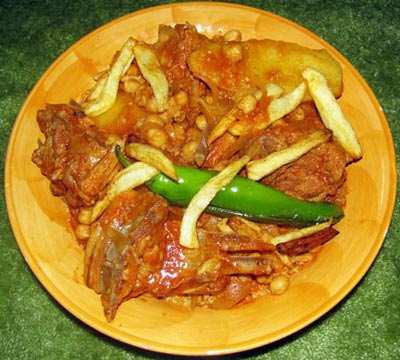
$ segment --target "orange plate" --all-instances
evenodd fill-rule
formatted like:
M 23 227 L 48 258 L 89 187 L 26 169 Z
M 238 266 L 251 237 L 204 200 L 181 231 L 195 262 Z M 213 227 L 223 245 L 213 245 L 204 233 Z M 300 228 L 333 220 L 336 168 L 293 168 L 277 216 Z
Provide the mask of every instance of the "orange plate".
M 396 185 L 396 168 L 394 149 L 390 132 L 383 112 L 373 93 L 359 74 L 341 54 L 313 33 L 281 17 L 256 9 L 237 5 L 207 2 L 173 4 L 141 10 L 113 21 L 87 35 L 63 53 L 43 75 L 29 95 L 18 116 L 9 143 L 6 164 L 5 188 L 9 216 L 17 242 L 27 262 L 39 280 L 57 301 L 75 316 L 98 331 L 131 345 L 164 353 L 192 355 L 210 355 L 238 352 L 270 343 L 296 332 L 322 316 L 346 296 L 362 278 L 374 260 L 382 244 L 390 222 L 394 205 Z M 324 247 L 317 262 L 296 277 L 287 293 L 282 296 L 268 296 L 248 305 L 232 310 L 219 310 L 197 309 L 193 311 L 178 308 L 164 301 L 147 298 L 132 299 L 121 306 L 113 324 L 105 322 L 99 296 L 83 285 L 83 250 L 79 248 L 69 227 L 66 209 L 61 201 L 51 196 L 47 181 L 30 159 L 40 134 L 35 118 L 37 110 L 44 107 L 45 103 L 67 102 L 72 98 L 76 98 L 92 84 L 92 75 L 106 67 L 114 53 L 130 35 L 151 42 L 156 41 L 158 24 L 186 23 L 195 24 L 199 31 L 209 35 L 238 28 L 246 38 L 270 38 L 296 42 L 312 48 L 325 48 L 342 64 L 344 72 L 344 93 L 339 102 L 358 134 L 364 153 L 363 159 L 349 167 L 348 181 L 350 190 L 345 218 L 339 225 L 340 235 Z

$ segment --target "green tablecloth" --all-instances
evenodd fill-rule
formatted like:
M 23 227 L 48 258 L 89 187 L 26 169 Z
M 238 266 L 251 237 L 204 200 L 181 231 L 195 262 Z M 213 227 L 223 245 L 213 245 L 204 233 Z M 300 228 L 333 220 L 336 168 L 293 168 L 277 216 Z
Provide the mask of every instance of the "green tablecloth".
M 324 317 L 304 330 L 276 343 L 252 351 L 230 356 L 236 359 L 400 359 L 400 236 L 399 209 L 397 205 L 386 240 L 373 266 L 362 281 L 349 296 Z M 0 5 L 0 105 L 2 182 L 6 148 L 10 132 L 19 109 L 28 93 L 40 76 L 59 54 L 81 37 L 97 27 L 117 17 L 145 7 L 179 1 L 131 0 L 75 0 L 29 1 L 1 0 Z M 55 302 L 39 283 L 29 269 L 18 249 L 8 221 L 2 187 L 1 193 L 0 248 L 0 359 L 163 359 L 169 357 L 128 346 L 101 335 L 76 319 Z M 261 8 L 285 17 L 306 27 L 328 41 L 352 62 L 373 89 L 385 112 L 397 147 L 400 143 L 398 115 L 400 108 L 400 4 L 397 0 L 328 1 L 323 0 L 247 0 L 234 2 Z

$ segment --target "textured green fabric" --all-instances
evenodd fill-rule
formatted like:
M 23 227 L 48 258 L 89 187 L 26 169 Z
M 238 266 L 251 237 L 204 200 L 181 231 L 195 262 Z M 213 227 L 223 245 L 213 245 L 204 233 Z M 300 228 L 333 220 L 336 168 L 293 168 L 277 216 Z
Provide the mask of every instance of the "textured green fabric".
M 251 351 L 231 356 L 232 359 L 400 359 L 400 234 L 399 209 L 397 205 L 385 243 L 369 272 L 349 296 L 324 317 L 302 331 L 274 344 Z M 0 5 L 0 99 L 1 153 L 0 162 L 2 183 L 5 154 L 9 135 L 19 109 L 28 93 L 40 76 L 59 54 L 88 32 L 119 16 L 150 6 L 168 3 L 168 1 L 140 0 L 77 0 L 73 1 L 57 0 L 35 1 L 1 0 Z M 0 359 L 164 359 L 169 357 L 128 346 L 101 335 L 76 319 L 55 302 L 34 277 L 20 254 L 7 218 L 3 187 L 1 187 L 0 246 Z M 306 27 L 328 41 L 350 60 L 371 86 L 386 113 L 396 146 L 400 145 L 398 114 L 400 107 L 400 2 L 396 0 L 329 1 L 323 0 L 250 0 L 233 2 L 258 7 L 285 17 Z

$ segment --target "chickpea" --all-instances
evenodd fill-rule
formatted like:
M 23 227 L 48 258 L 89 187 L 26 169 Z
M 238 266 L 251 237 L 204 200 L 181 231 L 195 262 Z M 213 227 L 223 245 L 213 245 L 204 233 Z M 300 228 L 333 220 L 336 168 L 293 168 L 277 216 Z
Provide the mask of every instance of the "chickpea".
M 280 295 L 284 293 L 288 289 L 289 285 L 289 279 L 287 276 L 283 275 L 277 275 L 270 283 L 270 289 L 272 294 L 276 295 Z
M 148 99 L 145 106 L 147 111 L 151 113 L 156 113 L 158 112 L 158 108 L 157 103 L 155 97 L 152 97 Z
M 123 88 L 125 92 L 130 93 L 135 93 L 138 89 L 140 85 L 140 84 L 137 80 L 133 79 L 129 79 L 123 82 Z
M 186 137 L 186 135 L 185 130 L 183 126 L 179 124 L 168 124 L 165 126 L 165 130 L 168 135 L 169 138 L 174 147 L 180 147 L 183 142 L 185 141 Z
M 160 149 L 164 149 L 167 147 L 168 143 L 168 139 L 167 135 L 163 129 L 163 128 L 154 124 L 154 126 L 149 126 L 146 130 L 144 136 L 146 140 L 150 145 Z
M 82 208 L 79 213 L 78 218 L 78 220 L 80 224 L 88 225 L 92 222 L 91 221 L 92 208 Z
M 246 133 L 248 128 L 248 125 L 246 121 L 238 121 L 234 123 L 228 130 L 231 134 L 236 136 L 240 136 Z
M 305 118 L 305 114 L 304 110 L 300 107 L 298 107 L 293 111 L 292 116 L 292 118 L 297 121 L 303 121 Z
M 168 138 L 167 134 L 164 129 L 164 122 L 162 117 L 156 114 L 149 114 L 143 121 L 140 127 L 141 134 L 148 143 L 153 146 L 161 149 L 165 149 L 168 143 Z
M 146 117 L 145 122 L 147 124 L 154 124 L 158 125 L 162 127 L 164 124 L 163 118 L 160 116 L 156 114 L 151 114 Z
M 196 125 L 199 130 L 204 130 L 207 126 L 208 124 L 205 116 L 204 115 L 200 115 L 196 117 L 195 122 Z
M 185 91 L 181 90 L 172 97 L 169 102 L 168 109 L 167 111 L 169 116 L 174 119 L 175 122 L 183 122 L 185 119 L 185 112 L 181 110 L 188 104 L 189 100 L 188 94 Z
M 183 106 L 187 104 L 189 100 L 188 94 L 184 91 L 182 90 L 173 96 L 174 100 L 177 105 Z
M 242 48 L 240 44 L 238 43 L 228 43 L 223 46 L 223 50 L 225 54 L 232 63 L 235 63 L 241 60 L 243 56 L 242 53 Z
M 224 35 L 223 39 L 228 42 L 231 41 L 241 41 L 242 37 L 242 35 L 240 31 L 238 30 L 228 30 Z
M 199 142 L 194 140 L 188 142 L 183 146 L 182 151 L 182 153 L 185 158 L 190 161 L 193 161 L 195 155 L 199 145 Z
M 255 110 L 257 104 L 257 100 L 254 95 L 250 94 L 246 94 L 248 95 L 245 95 L 240 99 L 238 104 L 237 107 L 241 110 L 242 110 L 244 114 L 248 114 L 253 111 Z
M 194 128 L 189 128 L 186 133 L 186 137 L 190 142 L 190 140 L 194 140 L 199 141 L 201 136 L 201 132 L 198 129 Z
M 75 234 L 78 240 L 85 240 L 89 238 L 90 234 L 90 227 L 87 225 L 80 224 L 76 227 L 75 232 Z

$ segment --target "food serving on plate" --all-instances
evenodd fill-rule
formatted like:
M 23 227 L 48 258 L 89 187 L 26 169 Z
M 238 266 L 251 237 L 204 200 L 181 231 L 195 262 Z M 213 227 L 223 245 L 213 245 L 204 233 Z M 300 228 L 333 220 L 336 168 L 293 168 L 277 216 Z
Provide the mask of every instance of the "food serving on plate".
M 296 44 L 269 40 L 242 40 L 240 32 L 234 30 L 209 38 L 201 34 L 190 23 L 172 26 L 160 25 L 157 42 L 149 44 L 130 38 L 114 56 L 108 69 L 94 75 L 95 84 L 78 99 L 71 100 L 68 104 L 49 104 L 37 113 L 37 121 L 44 136 L 31 158 L 49 180 L 52 194 L 61 197 L 69 207 L 72 228 L 84 251 L 84 278 L 86 285 L 100 294 L 107 320 L 112 322 L 121 303 L 134 297 L 149 295 L 192 307 L 205 306 L 215 309 L 231 308 L 268 294 L 283 294 L 289 286 L 291 277 L 315 259 L 322 245 L 339 233 L 333 226 L 344 216 L 343 209 L 346 199 L 346 166 L 362 157 L 360 145 L 352 128 L 336 100 L 342 93 L 342 68 L 327 51 L 308 49 Z

